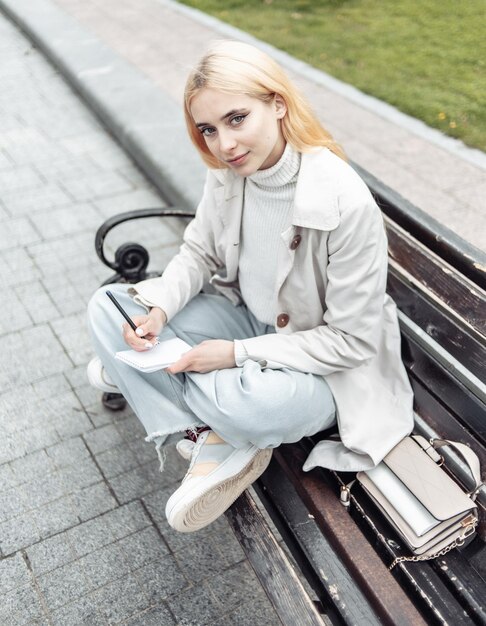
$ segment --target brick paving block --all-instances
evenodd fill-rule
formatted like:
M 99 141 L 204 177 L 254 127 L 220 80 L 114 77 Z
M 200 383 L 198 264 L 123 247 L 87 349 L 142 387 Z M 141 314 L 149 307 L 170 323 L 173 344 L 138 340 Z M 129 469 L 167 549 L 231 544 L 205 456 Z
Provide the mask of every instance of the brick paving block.
M 135 572 L 136 577 L 144 589 L 149 599 L 150 603 L 157 603 L 181 591 L 190 585 L 176 562 L 173 556 L 169 554 L 161 557 L 156 561 L 150 563 L 142 567 Z
M 228 566 L 228 561 L 223 551 L 218 550 L 218 543 L 216 539 L 206 539 L 202 541 L 193 541 L 190 545 L 176 553 L 176 559 L 181 568 L 188 580 L 194 583 L 198 583 L 205 579 L 213 576 L 226 570 Z
M 207 584 L 216 598 L 227 611 L 240 605 L 252 602 L 253 598 L 261 592 L 261 587 L 253 571 L 247 563 L 240 563 L 230 568 L 224 572 L 208 580 Z
M 74 407 L 73 412 L 65 417 L 64 420 L 59 417 L 52 421 L 60 438 L 63 439 L 80 435 L 92 429 L 92 424 L 89 419 L 84 410 L 80 408 Z
M 122 151 L 103 129 L 95 129 L 91 132 L 62 140 L 60 144 L 73 155 L 91 155 L 95 154 L 106 151 L 114 153 L 119 153 Z
M 54 471 L 55 467 L 54 463 L 44 450 L 39 450 L 39 451 L 15 460 L 11 464 L 11 468 L 16 478 L 17 484 L 28 482 L 37 478 L 37 477 Z
M 144 436 L 139 436 L 139 437 L 128 442 L 128 446 L 131 451 L 140 464 L 143 464 L 152 461 L 158 460 L 158 458 L 154 443 L 145 441 Z M 163 484 L 160 480 L 162 477 L 162 473 L 157 479 L 159 486 Z
M 0 252 L 0 287 L 4 288 L 16 286 L 25 283 L 40 279 L 41 273 L 31 257 L 24 248 L 16 248 L 4 252 Z
M 39 576 L 69 563 L 75 560 L 77 556 L 68 538 L 68 531 L 46 539 L 27 548 L 26 552 L 35 576 Z
M 10 464 L 5 463 L 0 465 L 0 493 L 2 493 L 17 485 L 18 481 L 14 473 L 11 468 Z
M 25 441 L 25 453 L 31 453 L 59 442 L 59 436 L 54 427 L 47 425 L 31 426 L 28 430 L 28 438 L 25 431 L 18 433 L 18 439 L 23 438 Z
M 66 530 L 78 523 L 78 517 L 73 496 L 65 496 L 57 500 L 49 503 L 32 511 L 32 516 L 39 531 L 41 538 L 44 539 Z
M 62 346 L 74 365 L 79 365 L 88 362 L 92 356 L 93 352 L 89 338 L 85 322 L 85 315 L 75 315 L 51 321 L 51 324 Z
M 44 597 L 49 610 L 53 611 L 68 603 L 77 599 L 89 592 L 94 590 L 96 586 L 91 577 L 86 571 L 82 563 L 78 560 L 62 566 L 37 578 L 38 585 Z
M 221 614 L 222 608 L 205 585 L 198 585 L 171 597 L 167 601 L 169 607 L 176 617 L 177 623 L 183 626 L 213 626 Z
M 107 624 L 114 624 L 126 619 L 150 606 L 143 587 L 135 576 L 129 575 L 122 579 L 112 582 L 99 590 L 94 594 L 100 615 L 105 619 Z
M 127 444 L 123 444 L 96 455 L 97 462 L 105 478 L 111 478 L 135 468 L 138 464 L 137 460 Z
M 50 616 L 52 626 L 106 626 L 106 620 L 100 616 L 94 593 L 90 593 L 52 612 Z
M 77 463 L 62 468 L 59 472 L 60 479 L 66 493 L 71 493 L 76 492 L 104 480 L 97 466 L 90 456 Z
M 30 219 L 23 217 L 11 219 L 2 223 L 0 233 L 0 250 L 6 250 L 17 247 L 21 247 L 35 243 L 41 240 L 41 235 L 38 229 L 34 228 Z
M 84 387 L 88 386 L 88 381 L 86 371 L 86 364 L 81 364 L 83 365 L 75 366 L 63 372 L 64 377 L 66 378 L 69 384 L 73 389 L 77 390 Z
M 25 436 L 20 436 L 17 434 L 5 433 L 0 440 L 0 465 L 11 461 L 24 455 L 26 451 L 26 445 Z
M 216 621 L 212 626 L 281 626 L 281 622 L 270 602 L 263 592 L 254 598 L 251 603 L 243 604 L 234 611 L 226 615 L 222 618 Z
M 12 518 L 23 514 L 30 508 L 29 504 L 28 491 L 22 486 L 17 486 L 0 494 L 0 522 L 2 522 Z
M 91 404 L 83 405 L 93 425 L 97 428 L 110 424 L 115 424 L 120 421 L 122 421 L 128 417 L 133 416 L 133 412 L 128 404 L 121 411 L 113 411 L 103 406 L 101 400 L 102 396 L 102 392 L 95 390 L 94 391 L 95 402 Z M 83 390 L 82 398 L 84 401 L 84 395 L 88 396 L 88 400 L 91 397 L 87 390 Z
M 18 588 L 4 595 L 0 604 L 0 623 L 4 626 L 21 626 L 34 623 L 46 624 L 47 623 L 43 615 L 42 606 L 35 590 L 31 584 Z
M 66 208 L 56 208 L 46 211 L 39 211 L 31 215 L 31 219 L 37 230 L 41 235 L 44 240 L 59 237 L 68 236 L 86 230 L 93 234 L 101 223 L 101 215 L 95 207 L 85 202 L 76 204 L 69 213 L 69 219 L 66 219 Z
M 4 194 L 6 195 L 14 191 L 23 194 L 28 188 L 34 188 L 38 191 L 44 186 L 44 182 L 40 176 L 35 171 L 31 166 L 22 166 L 20 167 L 12 167 L 8 169 L 2 169 L 0 172 L 0 187 L 2 190 L 2 201 L 10 211 L 8 204 L 4 199 Z M 17 214 L 13 210 L 11 214 Z M 2 138 L 0 134 L 0 143 Z
M 168 553 L 168 548 L 154 527 L 149 527 L 128 536 L 120 540 L 118 544 L 124 553 L 132 571 L 136 570 L 145 565 L 153 561 L 158 561 L 158 559 Z
M 0 550 L 3 555 L 9 555 L 22 548 L 28 547 L 40 540 L 40 533 L 35 524 L 32 513 L 27 513 L 21 516 L 13 518 L 0 524 Z
M 84 434 L 84 440 L 93 454 L 97 454 L 118 446 L 123 443 L 123 439 L 117 430 L 115 426 L 110 424 L 93 430 Z
M 32 388 L 34 397 L 41 400 L 46 400 L 52 398 L 58 399 L 61 395 L 62 397 L 63 410 L 65 405 L 72 401 L 72 396 L 68 400 L 66 394 L 71 393 L 71 388 L 64 377 L 64 373 L 54 375 L 33 383 Z
M 79 437 L 75 437 L 49 447 L 46 450 L 47 455 L 52 459 L 57 468 L 73 465 L 76 465 L 89 457 L 89 452 L 83 440 Z
M 126 577 L 130 571 L 130 565 L 118 541 L 117 542 L 96 550 L 86 555 L 79 560 L 80 564 L 93 585 L 97 588 L 115 580 Z
M 103 518 L 115 539 L 120 539 L 148 527 L 152 525 L 151 521 L 140 502 L 136 501 L 117 508 L 105 514 Z
M 14 164 L 12 160 L 5 154 L 1 148 L 0 150 L 0 170 L 7 169 L 11 168 Z
M 163 603 L 131 618 L 122 624 L 125 626 L 175 626 L 176 623 L 167 607 Z
M 99 171 L 99 167 L 94 162 L 88 155 L 86 156 L 66 157 L 47 160 L 43 159 L 36 160 L 33 168 L 47 180 L 52 181 L 57 181 L 65 179 L 74 178 Z M 73 119 L 66 122 L 61 121 L 53 132 L 69 132 L 69 128 L 73 128 L 76 123 Z M 44 124 L 53 123 L 47 121 L 50 117 L 52 120 L 52 115 L 50 112 L 45 120 L 35 121 L 34 123 Z M 50 129 L 45 129 L 48 136 Z M 33 123 L 31 119 L 29 123 Z
M 61 475 L 57 472 L 46 475 L 40 475 L 34 480 L 28 483 L 25 488 L 29 495 L 29 501 L 30 509 L 33 509 L 58 499 L 65 494 L 65 487 Z
M 125 442 L 130 442 L 134 440 L 138 440 L 145 437 L 146 433 L 144 428 L 139 419 L 132 415 L 132 416 L 116 422 L 116 428 Z
M 43 322 L 47 322 L 58 317 L 60 313 L 41 283 L 35 282 L 36 283 L 25 284 L 16 288 L 16 292 L 25 309 L 29 314 L 35 324 L 39 324 Z
M 101 404 L 102 396 L 102 392 L 90 386 L 87 382 L 86 365 L 79 366 L 79 367 L 83 374 L 84 381 L 84 385 L 76 388 L 76 395 L 86 412 L 93 404 Z M 111 419 L 106 419 L 93 422 L 94 426 L 98 429 L 102 426 L 108 423 L 111 423 Z
M 78 516 L 81 521 L 86 521 L 110 510 L 116 507 L 117 503 L 107 486 L 103 483 L 98 483 L 74 494 L 73 497 L 75 509 Z
M 9 389 L 30 383 L 62 371 L 70 366 L 70 362 L 66 356 L 61 346 L 47 325 L 40 325 L 13 334 L 0 337 L 0 352 L 3 356 L 2 363 L 0 367 L 0 393 Z M 27 353 L 29 358 L 24 358 Z
M 0 334 L 11 333 L 28 328 L 32 325 L 32 320 L 13 289 L 4 289 L 3 294 L 2 315 L 0 321 Z
M 158 462 L 150 462 L 136 468 L 109 480 L 109 482 L 119 501 L 124 503 L 147 494 L 160 488 L 160 474 L 158 470 Z
M 133 188 L 132 184 L 128 180 L 117 174 L 112 172 L 98 172 L 97 174 L 87 175 L 82 178 L 63 180 L 62 185 L 71 198 L 77 201 L 90 201 L 96 198 L 100 198 L 109 196 L 127 191 Z M 9 205 L 6 202 L 7 210 Z
M 73 203 L 73 198 L 64 191 L 59 184 L 53 183 L 49 183 L 33 188 L 26 188 L 29 186 L 23 186 L 14 190 L 10 191 L 2 196 L 2 201 L 7 210 L 13 215 L 31 214 L 36 211 L 40 211 L 62 206 L 70 207 Z
M 108 522 L 106 514 L 102 516 L 92 519 L 68 530 L 65 534 L 73 552 L 79 557 L 84 556 L 114 542 L 115 538 Z
M 31 580 L 31 576 L 26 563 L 22 557 L 18 552 L 16 555 L 2 560 L 0 562 L 0 594 L 4 594 L 17 587 L 21 587 L 29 584 Z
M 126 193 L 114 195 L 108 198 L 94 200 L 94 204 L 97 208 L 105 220 L 115 214 L 133 210 L 148 208 L 161 207 L 165 206 L 165 202 L 158 193 L 150 188 L 147 179 L 143 178 L 143 174 L 139 174 L 142 176 L 142 182 L 138 185 L 136 189 Z

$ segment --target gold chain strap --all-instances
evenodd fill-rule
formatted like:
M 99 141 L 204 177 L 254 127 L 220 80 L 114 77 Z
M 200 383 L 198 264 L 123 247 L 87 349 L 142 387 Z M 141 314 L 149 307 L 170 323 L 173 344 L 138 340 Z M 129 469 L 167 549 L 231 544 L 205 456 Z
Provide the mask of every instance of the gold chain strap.
M 396 557 L 388 569 L 391 571 L 398 563 L 405 562 L 417 562 L 434 559 L 438 557 L 446 555 L 451 550 L 464 545 L 466 539 L 474 530 L 475 524 L 467 527 L 462 535 L 452 543 L 448 545 L 441 550 L 433 554 L 428 554 L 412 556 L 411 557 L 403 556 Z

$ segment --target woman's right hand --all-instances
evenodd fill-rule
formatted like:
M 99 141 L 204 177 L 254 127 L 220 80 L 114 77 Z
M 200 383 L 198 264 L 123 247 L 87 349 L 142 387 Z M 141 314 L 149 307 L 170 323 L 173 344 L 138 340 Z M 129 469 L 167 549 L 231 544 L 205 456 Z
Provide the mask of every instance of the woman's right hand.
M 123 336 L 125 341 L 129 347 L 137 351 L 144 351 L 152 348 L 158 342 L 158 336 L 166 323 L 167 319 L 165 312 L 159 308 L 155 307 L 150 310 L 149 315 L 138 315 L 131 318 L 137 327 L 136 333 L 127 323 L 123 324 Z

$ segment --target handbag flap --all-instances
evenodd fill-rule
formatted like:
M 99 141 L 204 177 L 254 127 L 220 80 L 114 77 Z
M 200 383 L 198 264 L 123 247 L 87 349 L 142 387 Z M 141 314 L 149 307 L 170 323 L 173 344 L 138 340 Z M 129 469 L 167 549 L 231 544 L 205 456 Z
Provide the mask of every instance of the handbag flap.
M 475 504 L 447 474 L 441 467 L 436 464 L 412 438 L 406 437 L 384 458 L 384 462 L 430 512 L 437 520 L 444 520 L 474 508 Z

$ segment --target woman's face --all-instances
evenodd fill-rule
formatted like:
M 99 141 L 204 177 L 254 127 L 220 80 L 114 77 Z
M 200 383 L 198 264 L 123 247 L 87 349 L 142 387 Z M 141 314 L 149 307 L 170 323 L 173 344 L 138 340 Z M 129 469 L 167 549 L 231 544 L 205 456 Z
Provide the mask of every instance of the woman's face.
M 230 167 L 239 175 L 246 177 L 262 169 L 266 169 L 276 164 L 285 149 L 285 143 L 280 126 L 280 120 L 286 115 L 286 106 L 282 98 L 277 95 L 268 103 L 250 96 L 229 94 L 204 87 L 194 98 L 190 107 L 192 116 L 197 127 L 202 134 L 209 150 L 216 158 Z

